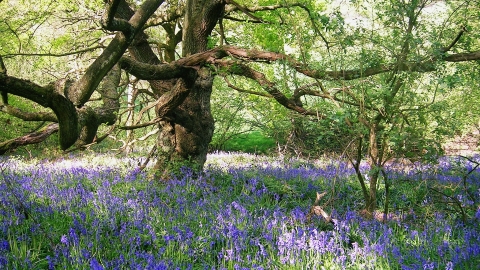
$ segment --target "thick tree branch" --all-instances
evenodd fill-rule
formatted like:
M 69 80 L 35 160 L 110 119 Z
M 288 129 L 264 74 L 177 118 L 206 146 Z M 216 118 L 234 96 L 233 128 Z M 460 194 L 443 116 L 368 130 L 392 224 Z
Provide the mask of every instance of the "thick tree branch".
M 50 107 L 51 100 L 51 95 L 53 95 L 53 87 L 48 87 L 50 86 L 43 87 L 36 84 L 27 80 L 20 79 L 13 77 L 0 73 L 0 91 L 4 91 L 26 98 L 35 102 L 45 107 Z
M 128 21 L 133 28 L 132 32 L 126 33 L 117 33 L 114 39 L 109 44 L 102 53 L 87 69 L 84 75 L 79 80 L 74 83 L 67 93 L 68 98 L 77 106 L 81 106 L 86 103 L 103 78 L 118 61 L 127 49 L 137 33 L 139 33 L 146 22 L 149 18 L 163 2 L 165 0 L 146 0 Z
M 302 63 L 285 54 L 255 50 L 244 49 L 233 46 L 223 46 L 207 51 L 189 56 L 168 64 L 158 65 L 149 65 L 124 57 L 120 62 L 123 68 L 128 70 L 137 77 L 143 79 L 162 79 L 177 78 L 181 76 L 183 67 L 198 67 L 202 65 L 209 64 L 215 65 L 220 60 L 228 56 L 247 61 L 259 61 L 268 63 L 278 61 L 285 61 L 297 71 L 311 78 L 323 80 L 353 80 L 372 76 L 388 72 L 395 70 L 400 71 L 423 72 L 427 72 L 435 70 L 435 62 L 439 61 L 456 62 L 476 60 L 480 60 L 480 51 L 447 55 L 441 59 L 433 57 L 423 62 L 404 62 L 400 65 L 396 64 L 389 64 L 376 66 L 363 69 L 357 69 L 333 71 L 318 70 L 309 68 Z
M 187 70 L 187 68 L 174 62 L 169 64 L 153 65 L 149 64 L 140 62 L 130 57 L 122 57 L 119 62 L 121 68 L 138 78 L 146 80 L 166 80 L 174 78 L 178 78 L 182 76 Z
M 189 93 L 191 88 L 187 86 L 185 80 L 179 79 L 175 85 L 172 90 L 166 93 L 161 96 L 156 107 L 157 115 L 160 118 L 167 116 L 185 100 Z
M 122 0 L 112 0 L 108 1 L 108 6 L 104 15 L 101 22 L 104 29 L 112 31 L 119 31 L 123 32 L 126 36 L 129 36 L 134 30 L 133 26 L 127 21 L 122 19 L 116 19 L 115 16 Z
M 292 99 L 287 98 L 286 96 L 277 89 L 275 84 L 267 79 L 265 75 L 243 64 L 235 63 L 230 62 L 232 61 L 225 61 L 217 63 L 223 68 L 227 69 L 227 71 L 235 75 L 243 76 L 247 78 L 251 79 L 255 81 L 269 94 L 279 103 L 285 107 L 292 110 L 296 111 L 301 114 L 306 115 L 313 115 L 317 116 L 319 114 L 315 111 L 310 111 L 296 104 L 296 102 Z
M 463 62 L 467 61 L 480 60 L 480 50 L 478 51 L 472 52 L 462 53 L 447 55 L 444 59 L 445 61 L 450 62 Z
M 78 127 L 84 127 L 80 136 L 79 144 L 83 144 L 90 143 L 95 137 L 98 126 L 103 123 L 114 124 L 116 120 L 116 115 L 120 106 L 116 90 L 120 80 L 120 68 L 113 68 L 109 75 L 105 77 L 103 84 L 98 90 L 102 97 L 104 103 L 102 107 L 89 108 L 88 106 L 84 106 L 78 110 L 62 95 L 63 89 L 68 88 L 68 83 L 63 84 L 59 82 L 44 87 L 38 86 L 28 81 L 10 77 L 5 79 L 8 83 L 3 82 L 10 92 L 16 95 L 26 97 L 44 106 L 52 109 L 55 113 L 40 112 L 34 113 L 25 112 L 8 105 L 4 105 L 0 106 L 0 111 L 2 111 L 26 121 L 51 121 L 60 123 L 60 140 L 62 149 L 66 149 L 78 139 Z M 0 77 L 0 86 L 2 85 L 1 76 Z M 42 92 L 39 98 L 38 92 Z
M 117 89 L 120 83 L 121 77 L 121 70 L 119 66 L 115 65 L 109 73 L 104 79 L 100 86 L 97 90 L 100 94 L 103 102 L 103 106 L 94 108 L 95 113 L 98 120 L 97 125 L 104 123 L 112 125 L 116 122 L 117 118 L 117 114 L 120 108 L 119 94 L 117 93 Z
M 4 74 L 0 73 L 0 91 L 7 92 L 29 99 L 45 107 L 48 107 L 52 109 L 57 117 L 58 122 L 60 126 L 59 139 L 61 148 L 65 149 L 72 145 L 76 140 L 78 136 L 77 131 L 78 124 L 77 121 L 77 115 L 74 107 L 71 102 L 64 97 L 59 90 L 60 86 L 56 86 L 53 84 L 43 87 L 26 80 L 24 80 L 8 76 Z
M 8 114 L 15 117 L 23 120 L 24 121 L 41 121 L 58 122 L 58 120 L 54 113 L 50 112 L 34 112 L 36 113 L 28 112 L 24 111 L 18 108 L 14 107 L 10 105 L 0 105 L 0 111 Z
M 23 136 L 0 143 L 0 155 L 4 155 L 7 151 L 11 151 L 15 149 L 20 146 L 39 143 L 42 142 L 51 135 L 59 130 L 59 124 L 53 123 L 48 125 L 40 130 L 36 132 L 31 133 L 27 135 Z

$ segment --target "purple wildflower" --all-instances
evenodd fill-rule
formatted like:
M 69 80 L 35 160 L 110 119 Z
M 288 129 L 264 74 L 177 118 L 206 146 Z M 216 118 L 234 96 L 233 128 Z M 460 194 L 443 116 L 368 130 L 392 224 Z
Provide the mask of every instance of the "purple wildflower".
M 6 240 L 1 240 L 0 243 L 0 252 L 7 251 L 11 250 L 10 249 L 10 246 L 8 241 Z
M 94 258 L 93 257 L 90 263 L 90 268 L 93 270 L 104 270 L 104 267 Z
M 79 239 L 78 235 L 75 230 L 76 229 L 70 228 L 69 231 L 69 236 L 72 241 L 73 245 L 78 245 L 79 243 Z
M 67 245 L 68 245 L 68 239 L 66 235 L 62 235 L 61 238 L 61 240 L 60 240 L 62 244 Z

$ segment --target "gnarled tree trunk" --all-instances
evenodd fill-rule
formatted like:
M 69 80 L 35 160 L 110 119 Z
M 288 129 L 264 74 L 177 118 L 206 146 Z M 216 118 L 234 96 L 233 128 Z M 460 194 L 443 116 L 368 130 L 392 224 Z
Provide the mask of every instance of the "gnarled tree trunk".
M 214 78 L 209 68 L 198 65 L 194 68 L 185 67 L 182 72 L 168 75 L 166 79 L 148 80 L 152 89 L 153 95 L 157 98 L 156 115 L 161 120 L 158 124 L 159 130 L 157 144 L 157 159 L 155 167 L 160 177 L 165 178 L 178 167 L 182 165 L 187 165 L 194 168 L 201 169 L 206 161 L 208 146 L 212 139 L 214 128 L 214 120 L 211 114 L 210 101 Z M 163 26 L 168 28 L 167 46 L 173 49 L 181 40 L 183 47 L 182 56 L 186 57 L 207 50 L 207 39 L 219 19 L 223 14 L 225 2 L 220 0 L 188 0 L 186 5 L 187 9 L 184 16 L 182 31 L 183 35 L 182 39 L 172 30 L 172 26 Z M 139 33 L 129 48 L 129 53 L 136 61 L 152 65 L 162 65 L 162 63 L 154 53 L 148 42 L 145 34 Z M 125 3 L 119 7 L 118 16 L 123 19 L 129 19 L 133 12 Z M 163 60 L 170 62 L 174 61 L 172 53 L 166 53 Z M 132 70 L 128 70 L 137 76 L 143 77 Z
M 208 70 L 202 68 L 191 81 L 185 85 L 185 91 L 187 95 L 181 104 L 170 113 L 164 116 L 162 114 L 162 109 L 157 107 L 157 115 L 166 119 L 159 123 L 160 132 L 157 143 L 158 152 L 158 159 L 155 168 L 159 170 L 165 176 L 180 165 L 188 165 L 194 168 L 201 169 L 206 160 L 208 146 L 212 139 L 214 127 L 214 121 L 211 114 L 210 103 L 210 98 L 212 90 L 213 77 L 209 74 Z
M 160 129 L 159 138 L 157 145 L 160 151 L 158 160 L 156 166 L 157 169 L 162 170 L 166 173 L 170 171 L 172 165 L 176 166 L 176 162 L 187 162 L 191 166 L 198 168 L 202 168 L 206 160 L 208 146 L 212 139 L 214 128 L 214 120 L 211 114 L 210 101 L 213 84 L 213 76 L 208 68 L 201 67 L 193 75 L 188 78 L 178 80 L 193 80 L 186 83 L 188 94 L 182 104 L 172 111 L 170 119 L 163 121 L 159 124 Z M 183 57 L 202 52 L 207 51 L 207 39 L 217 22 L 221 17 L 224 11 L 225 3 L 219 0 L 188 0 L 184 21 L 183 30 Z

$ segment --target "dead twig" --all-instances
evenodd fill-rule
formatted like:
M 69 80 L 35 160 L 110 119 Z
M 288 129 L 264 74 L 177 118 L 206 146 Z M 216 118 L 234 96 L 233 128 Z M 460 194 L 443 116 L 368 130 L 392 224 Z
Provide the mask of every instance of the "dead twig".
M 323 210 L 323 206 L 319 206 L 320 200 L 328 193 L 326 192 L 321 193 L 316 192 L 316 198 L 314 203 L 310 209 L 309 213 L 307 215 L 307 221 L 310 222 L 311 218 L 313 215 L 317 216 L 321 216 L 329 223 L 336 225 L 338 221 L 335 219 L 331 218 L 331 216 Z

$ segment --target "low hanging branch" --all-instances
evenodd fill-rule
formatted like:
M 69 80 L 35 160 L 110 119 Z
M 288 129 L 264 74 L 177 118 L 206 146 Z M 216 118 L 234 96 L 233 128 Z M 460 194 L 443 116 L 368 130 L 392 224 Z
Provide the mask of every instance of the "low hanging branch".
M 0 155 L 4 154 L 8 151 L 12 151 L 18 147 L 31 144 L 35 144 L 43 141 L 51 135 L 59 130 L 59 123 L 53 123 L 48 125 L 40 130 L 36 132 L 31 133 L 27 135 L 23 136 L 0 143 Z
M 59 125 L 59 140 L 61 148 L 65 149 L 71 146 L 75 142 L 78 137 L 78 117 L 74 105 L 62 95 L 65 84 L 59 83 L 53 83 L 46 86 L 40 86 L 29 81 L 8 76 L 8 75 L 0 73 L 0 91 L 11 93 L 31 100 L 45 107 L 48 107 L 52 109 L 57 117 Z
M 228 87 L 237 91 L 240 92 L 254 95 L 261 96 L 268 98 L 273 98 L 273 96 L 267 93 L 264 93 L 250 90 L 242 89 L 234 85 L 224 76 L 224 80 L 227 84 Z
M 130 45 L 136 35 L 142 31 L 145 23 L 165 0 L 145 0 L 129 20 L 119 22 L 115 17 L 121 1 L 115 0 L 109 2 L 103 26 L 108 30 L 119 31 L 102 52 L 86 70 L 82 77 L 74 82 L 62 79 L 45 86 L 40 86 L 29 81 L 8 76 L 5 72 L 0 72 L 0 92 L 9 93 L 29 99 L 41 105 L 52 109 L 58 120 L 59 141 L 62 150 L 69 148 L 81 137 L 87 138 L 86 143 L 93 139 L 98 125 L 85 126 L 102 119 L 110 124 L 116 121 L 108 111 L 96 111 L 98 115 L 93 115 L 89 109 L 84 106 L 104 78 L 114 67 Z M 77 108 L 80 113 L 85 112 L 89 115 L 78 115 Z M 79 123 L 80 119 L 84 123 Z
M 422 62 L 406 62 L 400 66 L 393 64 L 386 64 L 360 69 L 343 70 L 333 71 L 313 69 L 285 54 L 255 50 L 250 50 L 232 46 L 222 46 L 208 51 L 195 54 L 178 60 L 171 63 L 159 65 L 152 65 L 139 62 L 127 57 L 123 57 L 119 62 L 123 68 L 138 78 L 149 80 L 163 80 L 181 77 L 187 68 L 198 68 L 205 65 L 218 65 L 220 62 L 224 68 L 229 65 L 239 65 L 234 61 L 226 62 L 220 60 L 227 57 L 245 61 L 271 63 L 269 62 L 285 61 L 298 72 L 314 79 L 325 80 L 353 80 L 393 71 L 393 70 L 400 71 L 426 72 L 435 70 L 434 63 L 439 59 L 433 56 Z M 480 60 L 480 50 L 475 52 L 454 54 L 444 56 L 441 60 L 449 62 L 455 62 L 475 60 Z
M 292 110 L 296 111 L 301 114 L 306 115 L 312 115 L 316 116 L 319 114 L 315 111 L 309 111 L 298 105 L 296 103 L 293 99 L 288 98 L 282 93 L 278 90 L 275 84 L 267 79 L 264 74 L 252 69 L 245 65 L 237 63 L 232 63 L 229 61 L 221 64 L 223 68 L 227 68 L 230 73 L 237 75 L 243 76 L 251 79 L 255 81 L 260 84 L 261 87 L 279 103 L 285 107 Z
M 0 111 L 15 117 L 23 120 L 24 121 L 41 121 L 58 122 L 58 120 L 54 113 L 48 112 L 37 112 L 33 113 L 31 112 L 27 112 L 13 106 L 7 104 L 5 105 L 0 105 Z

